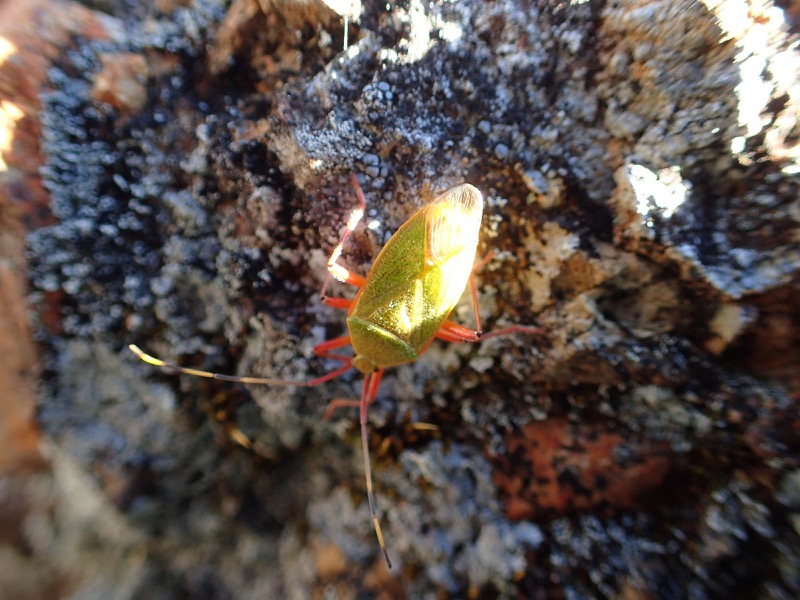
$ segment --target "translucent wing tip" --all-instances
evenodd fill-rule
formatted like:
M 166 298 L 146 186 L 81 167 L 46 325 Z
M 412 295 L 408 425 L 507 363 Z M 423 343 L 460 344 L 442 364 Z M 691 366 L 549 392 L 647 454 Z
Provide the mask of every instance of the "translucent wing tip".
M 483 198 L 478 189 L 469 184 L 462 184 L 448 190 L 435 199 L 428 209 L 426 219 L 427 243 L 426 254 L 431 264 L 446 260 L 458 253 L 470 250 L 473 254 L 477 243 L 483 209 Z M 472 262 L 473 256 L 468 261 Z
M 468 183 L 465 183 L 451 188 L 436 198 L 435 203 L 447 203 L 458 207 L 463 213 L 468 214 L 475 212 L 482 214 L 483 208 L 483 200 L 481 192 L 474 186 Z

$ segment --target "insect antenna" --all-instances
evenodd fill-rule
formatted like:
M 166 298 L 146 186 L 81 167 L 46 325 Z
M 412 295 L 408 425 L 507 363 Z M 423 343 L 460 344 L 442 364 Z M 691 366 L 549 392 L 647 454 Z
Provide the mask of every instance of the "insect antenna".
M 310 387 L 326 382 L 344 373 L 352 368 L 352 358 L 331 353 L 328 351 L 349 341 L 349 337 L 343 337 L 320 344 L 315 350 L 318 355 L 338 360 L 343 363 L 342 366 L 322 376 L 308 381 L 286 380 L 246 376 L 234 376 L 179 366 L 165 361 L 146 353 L 133 343 L 128 346 L 129 350 L 144 362 L 177 373 L 218 380 L 248 384 Z M 383 370 L 365 375 L 360 402 L 360 422 L 368 500 L 375 531 L 387 564 L 391 569 L 391 562 L 388 555 L 376 511 L 372 482 L 367 433 L 367 406 L 375 399 L 382 376 Z M 242 445 L 249 448 L 249 440 Z
M 379 542 L 380 547 L 384 555 L 388 568 L 392 567 L 384 541 L 375 505 L 372 482 L 367 431 L 367 405 L 371 403 L 377 391 L 382 374 L 382 370 L 375 373 L 370 373 L 365 376 L 362 391 L 360 405 L 360 422 L 363 452 L 368 500 L 375 531 Z
M 315 386 L 333 379 L 341 375 L 352 368 L 352 359 L 344 356 L 327 354 L 327 356 L 343 362 L 342 366 L 322 376 L 306 381 L 274 379 L 249 376 L 236 376 L 183 367 L 167 362 L 144 352 L 137 345 L 131 344 L 127 348 L 143 361 L 149 364 L 182 374 L 231 382 L 261 385 L 273 385 L 307 387 Z

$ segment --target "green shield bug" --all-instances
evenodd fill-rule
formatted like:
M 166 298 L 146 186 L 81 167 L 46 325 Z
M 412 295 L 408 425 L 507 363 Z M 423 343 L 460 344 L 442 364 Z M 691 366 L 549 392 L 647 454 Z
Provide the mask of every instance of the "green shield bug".
M 341 362 L 341 366 L 326 374 L 308 381 L 298 381 L 227 375 L 176 366 L 147 354 L 134 345 L 128 346 L 133 353 L 147 363 L 185 374 L 239 383 L 294 386 L 316 386 L 355 368 L 364 375 L 360 400 L 334 400 L 329 403 L 326 416 L 340 406 L 359 406 L 361 435 L 368 500 L 375 532 L 387 563 L 391 567 L 381 531 L 374 500 L 367 434 L 367 407 L 375 400 L 384 369 L 418 359 L 434 339 L 452 342 L 471 342 L 511 333 L 542 333 L 539 327 L 513 326 L 485 334 L 481 331 L 473 272 L 489 261 L 490 256 L 473 267 L 483 211 L 483 198 L 478 189 L 468 183 L 451 188 L 420 209 L 398 229 L 379 253 L 366 277 L 351 272 L 338 262 L 345 242 L 365 212 L 365 200 L 355 175 L 351 177 L 360 203 L 349 219 L 339 242 L 328 260 L 329 275 L 321 292 L 324 304 L 346 310 L 348 334 L 316 345 L 313 354 Z M 470 329 L 447 319 L 467 286 L 470 285 L 476 329 Z M 359 288 L 354 299 L 327 297 L 325 293 L 330 276 Z M 354 356 L 343 356 L 332 352 L 348 345 L 352 346 Z

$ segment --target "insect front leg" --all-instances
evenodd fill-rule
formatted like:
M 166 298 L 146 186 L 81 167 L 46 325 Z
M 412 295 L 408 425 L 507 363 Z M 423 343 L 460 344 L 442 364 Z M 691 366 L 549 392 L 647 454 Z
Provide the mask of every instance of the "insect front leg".
M 323 297 L 323 303 L 327 306 L 339 309 L 349 310 L 354 300 L 345 298 L 331 297 Z
M 352 272 L 337 262 L 341 256 L 344 244 L 351 233 L 365 214 L 366 206 L 365 200 L 361 189 L 358 183 L 356 176 L 352 173 L 351 177 L 359 202 L 358 207 L 353 210 L 345 226 L 345 229 L 337 245 L 334 249 L 329 258 L 327 264 L 328 274 L 321 290 L 321 296 L 325 299 L 331 276 L 339 281 L 360 287 L 364 282 L 364 278 L 357 274 Z

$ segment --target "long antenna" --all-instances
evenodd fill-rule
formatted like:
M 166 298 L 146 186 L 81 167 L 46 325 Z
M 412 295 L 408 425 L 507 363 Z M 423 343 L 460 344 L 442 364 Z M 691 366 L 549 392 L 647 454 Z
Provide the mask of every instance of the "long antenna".
M 144 352 L 137 346 L 131 343 L 128 347 L 137 357 L 148 364 L 182 374 L 237 383 L 310 387 L 326 382 L 342 374 L 352 368 L 352 359 L 341 355 L 331 354 L 329 350 L 341 346 L 345 341 L 349 342 L 349 337 L 343 337 L 320 344 L 324 349 L 318 355 L 342 361 L 342 366 L 322 376 L 308 381 L 286 380 L 246 376 L 234 376 L 179 366 L 162 360 Z M 383 371 L 379 371 L 365 375 L 360 402 L 360 423 L 368 500 L 375 532 L 388 567 L 392 568 L 381 530 L 375 505 L 372 483 L 367 431 L 367 407 L 375 398 Z M 350 401 L 340 401 L 339 404 L 347 405 Z
M 273 379 L 248 376 L 236 376 L 182 367 L 162 360 L 144 352 L 137 345 L 131 344 L 127 347 L 140 359 L 149 364 L 183 374 L 219 380 L 249 384 L 293 386 L 306 387 L 315 386 L 335 378 L 352 368 L 352 359 L 338 356 L 336 358 L 344 363 L 342 366 L 320 377 L 306 381 Z
M 367 405 L 370 401 L 370 396 L 377 392 L 377 386 L 371 386 L 372 379 L 377 377 L 379 381 L 381 370 L 376 373 L 365 374 L 360 405 L 360 421 L 362 442 L 368 500 L 375 531 L 379 542 L 380 547 L 383 552 L 388 568 L 392 567 L 384 541 L 375 505 L 372 482 L 367 431 Z

